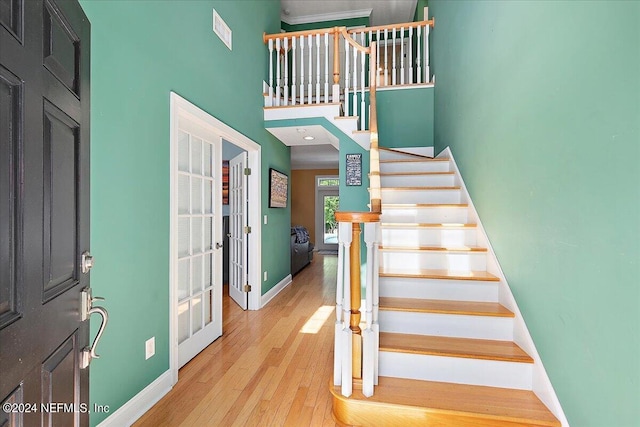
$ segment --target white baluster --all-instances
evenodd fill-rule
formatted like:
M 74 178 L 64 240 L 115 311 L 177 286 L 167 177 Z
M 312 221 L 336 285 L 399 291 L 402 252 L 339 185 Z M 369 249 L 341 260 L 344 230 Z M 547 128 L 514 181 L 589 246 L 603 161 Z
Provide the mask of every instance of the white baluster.
M 429 34 L 430 30 L 429 25 L 425 25 L 424 36 L 424 60 L 425 78 L 425 82 L 428 83 L 430 82 L 430 74 L 429 51 Z
M 269 53 L 269 105 L 273 105 L 273 41 L 271 38 L 268 43 Z
M 392 85 L 396 85 L 396 47 L 395 49 L 396 43 L 395 45 L 396 39 L 396 31 L 395 27 L 391 29 L 393 33 L 392 36 L 392 67 Z
M 366 120 L 365 97 L 365 77 L 366 73 L 365 60 L 366 55 L 365 52 L 361 52 L 361 105 L 360 109 L 361 115 L 360 119 L 361 123 L 360 129 L 365 131 L 366 125 Z M 360 32 L 360 41 L 362 46 L 365 46 L 365 41 L 364 32 Z
M 385 27 L 384 32 L 384 38 L 385 42 L 384 53 L 384 81 L 383 85 L 385 86 L 388 85 L 388 35 L 388 31 Z
M 334 330 L 334 385 L 342 385 L 342 345 L 343 315 L 344 283 L 344 269 L 345 264 L 344 262 L 345 254 L 349 252 L 345 245 L 346 241 L 351 241 L 351 229 L 346 234 L 344 231 L 346 223 L 339 223 L 339 246 L 337 272 L 336 303 L 336 320 Z
M 342 388 L 341 392 L 343 396 L 348 397 L 352 394 L 352 371 L 352 355 L 353 351 L 352 332 L 350 328 L 350 310 L 351 304 L 350 281 L 350 252 L 352 229 L 352 223 L 340 223 L 340 237 L 345 236 L 343 242 L 344 248 L 344 259 L 343 312 L 343 318 L 341 336 L 341 352 L 342 359 L 341 363 L 342 379 Z
M 413 56 L 412 43 L 413 31 L 413 27 L 409 27 L 409 43 L 408 48 L 409 54 L 409 58 L 408 62 L 409 66 L 409 84 L 413 84 Z
M 297 85 L 296 78 L 296 37 L 294 37 L 296 36 L 292 37 L 292 83 L 291 87 L 292 97 L 292 105 L 296 105 L 296 89 Z
M 363 349 L 362 382 L 362 392 L 366 397 L 370 397 L 374 394 L 375 374 L 375 355 L 378 350 L 376 346 L 376 339 L 373 327 L 374 286 L 375 264 L 374 260 L 376 243 L 377 223 L 364 223 L 364 238 L 367 250 L 366 257 L 366 284 L 365 313 L 366 327 L 362 333 Z
M 324 37 L 325 51 L 325 72 L 324 95 L 324 102 L 327 103 L 329 102 L 329 55 L 328 46 L 329 34 L 325 33 Z
M 300 37 L 300 104 L 303 105 L 305 104 L 305 90 L 304 86 L 305 82 L 304 83 L 305 78 L 304 67 L 304 55 L 305 39 L 303 34 Z
M 358 70 L 357 55 L 358 51 L 354 46 L 353 51 L 353 91 L 352 100 L 353 116 L 359 116 L 358 109 L 357 95 L 358 89 L 358 73 L 357 68 Z
M 288 38 L 285 38 L 284 41 L 284 105 L 286 106 L 288 105 L 289 93 L 288 70 Z
M 374 346 L 375 350 L 374 355 L 374 384 L 378 386 L 379 366 L 378 358 L 379 354 L 379 312 L 379 262 L 380 258 L 379 251 L 379 245 L 381 242 L 381 234 L 380 221 L 375 224 L 375 234 L 376 238 L 375 243 L 373 246 L 373 276 L 372 297 L 373 301 L 372 320 L 372 329 L 374 333 L 375 341 Z
M 375 69 L 376 80 L 377 86 L 380 86 L 380 72 L 379 74 L 380 68 L 380 44 L 381 46 L 380 39 L 380 31 L 379 29 L 377 30 L 376 39 L 377 52 L 376 59 L 376 71 Z
M 405 73 L 404 60 L 405 56 L 404 51 L 404 27 L 401 27 L 401 56 L 401 60 L 400 58 L 401 64 L 401 85 L 405 85 Z
M 321 46 L 320 39 L 320 34 L 316 34 L 316 49 L 317 47 L 316 54 L 316 80 L 315 78 L 316 84 L 316 104 L 320 104 L 320 82 L 321 78 L 320 69 L 320 44 Z
M 417 41 L 416 39 L 417 46 L 417 57 L 416 61 L 417 69 L 417 82 L 419 85 L 422 81 L 421 59 L 421 26 L 417 26 Z
M 350 115 L 349 108 L 349 92 L 350 70 L 349 58 L 350 54 L 349 49 L 349 43 L 345 38 L 345 77 L 344 75 L 345 81 L 345 94 L 344 98 L 345 106 L 345 115 L 348 116 Z
M 313 48 L 313 39 L 312 35 L 308 35 L 308 46 L 309 50 L 308 54 L 309 58 L 308 63 L 308 84 L 307 88 L 308 96 L 309 101 L 308 104 L 313 104 L 313 96 L 312 92 L 313 84 L 312 86 L 313 80 L 312 64 Z
M 281 89 L 280 85 L 281 81 L 280 56 L 280 39 L 276 39 L 276 55 L 277 61 L 276 68 L 277 66 L 276 77 L 276 106 L 280 106 L 280 99 Z

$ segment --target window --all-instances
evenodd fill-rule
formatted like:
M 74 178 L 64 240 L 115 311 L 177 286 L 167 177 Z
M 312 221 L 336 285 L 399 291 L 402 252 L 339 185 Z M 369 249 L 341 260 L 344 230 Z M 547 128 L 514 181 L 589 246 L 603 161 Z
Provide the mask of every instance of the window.
M 335 187 L 339 186 L 339 179 L 335 178 L 318 178 L 318 187 Z

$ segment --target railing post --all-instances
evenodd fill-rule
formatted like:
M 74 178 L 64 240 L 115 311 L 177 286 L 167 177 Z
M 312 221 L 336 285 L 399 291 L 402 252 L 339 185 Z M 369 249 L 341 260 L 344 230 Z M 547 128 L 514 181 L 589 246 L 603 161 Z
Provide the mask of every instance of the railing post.
M 362 379 L 362 340 L 360 324 L 361 316 L 360 310 L 361 301 L 360 240 L 361 229 L 359 223 L 352 223 L 352 241 L 350 251 L 350 287 L 351 293 L 350 328 L 352 332 L 353 349 L 352 360 L 352 374 L 354 378 Z
M 332 102 L 336 103 L 340 102 L 340 69 L 339 46 L 339 31 L 338 27 L 334 27 L 333 32 L 333 75 L 332 98 Z

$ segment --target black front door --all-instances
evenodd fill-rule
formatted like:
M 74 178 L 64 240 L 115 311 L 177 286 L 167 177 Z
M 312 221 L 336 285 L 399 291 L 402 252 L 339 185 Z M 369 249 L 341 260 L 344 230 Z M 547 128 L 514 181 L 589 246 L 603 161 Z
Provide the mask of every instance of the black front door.
M 0 426 L 65 426 L 88 425 L 88 368 L 80 368 L 82 351 L 89 343 L 89 321 L 81 321 L 80 306 L 81 289 L 89 286 L 89 276 L 81 270 L 81 254 L 89 249 L 89 85 L 90 25 L 77 0 L 0 0 L 0 403 Z

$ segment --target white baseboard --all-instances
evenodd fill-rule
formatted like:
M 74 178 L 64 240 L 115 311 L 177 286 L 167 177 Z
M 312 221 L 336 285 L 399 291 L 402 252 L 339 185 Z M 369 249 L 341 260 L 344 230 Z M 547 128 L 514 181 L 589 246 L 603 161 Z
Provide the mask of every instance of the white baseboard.
M 172 389 L 172 378 L 170 370 L 167 370 L 155 380 L 99 424 L 97 427 L 117 427 L 130 426 L 137 420 Z
M 277 295 L 285 288 L 292 283 L 292 278 L 291 274 L 289 274 L 279 282 L 277 284 L 261 297 L 261 308 L 267 304 Z

